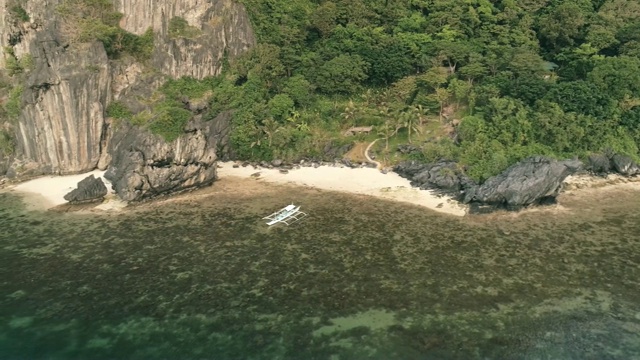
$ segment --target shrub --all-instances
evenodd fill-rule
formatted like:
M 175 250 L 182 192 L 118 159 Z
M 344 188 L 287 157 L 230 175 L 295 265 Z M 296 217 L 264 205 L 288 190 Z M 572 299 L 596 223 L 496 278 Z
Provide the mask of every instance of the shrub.
M 175 38 L 181 37 L 186 38 L 195 38 L 201 35 L 202 31 L 196 27 L 190 26 L 186 20 L 181 17 L 175 16 L 170 20 L 168 30 L 170 37 Z
M 152 133 L 162 136 L 168 143 L 178 138 L 184 131 L 185 126 L 192 116 L 191 112 L 182 108 L 171 102 L 167 102 L 158 106 L 157 111 L 148 126 Z
M 20 84 L 11 90 L 7 101 L 5 104 L 5 109 L 10 119 L 14 119 L 14 120 L 18 118 L 21 112 L 22 108 L 22 100 L 23 88 Z
M 21 5 L 17 4 L 12 6 L 11 6 L 9 11 L 15 18 L 23 22 L 27 22 L 30 21 L 30 17 L 26 11 Z
M 125 105 L 118 101 L 114 101 L 107 107 L 106 111 L 106 115 L 111 118 L 123 120 L 127 119 L 131 119 L 132 113 Z
M 212 91 L 221 80 L 220 78 L 213 78 L 211 77 L 200 80 L 190 77 L 183 77 L 179 79 L 169 79 L 160 89 L 161 92 L 170 99 L 180 100 L 184 97 L 191 99 L 198 99 L 203 97 L 207 92 Z
M 14 153 L 15 146 L 15 142 L 13 137 L 3 129 L 1 130 L 0 131 L 0 155 L 10 155 Z
M 145 60 L 149 58 L 153 49 L 153 31 L 150 29 L 141 36 L 130 33 L 118 27 L 118 23 L 121 18 L 122 14 L 114 10 L 113 5 L 110 0 L 65 0 L 55 8 L 57 12 L 62 18 L 62 31 L 71 41 L 84 43 L 96 40 L 102 42 L 109 57 L 116 58 L 125 52 L 139 60 Z
M 8 75 L 11 76 L 22 73 L 23 69 L 15 54 L 13 47 L 7 46 L 3 48 L 5 60 L 5 67 L 8 71 Z

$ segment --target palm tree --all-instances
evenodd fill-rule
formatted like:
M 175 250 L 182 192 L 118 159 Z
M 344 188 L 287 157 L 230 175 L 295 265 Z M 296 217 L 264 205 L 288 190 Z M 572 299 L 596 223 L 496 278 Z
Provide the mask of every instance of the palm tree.
M 268 142 L 268 146 L 271 147 L 272 145 L 272 141 L 274 136 L 280 129 L 280 124 L 271 117 L 268 118 L 264 120 L 263 121 L 263 125 L 258 128 L 267 136 Z
M 451 94 L 450 93 L 446 88 L 437 88 L 436 91 L 436 98 L 440 105 L 439 118 L 440 122 L 442 122 L 442 116 L 444 109 L 448 102 Z
M 416 116 L 418 120 L 419 125 L 422 126 L 427 118 L 426 115 L 426 109 L 420 104 L 415 106 L 412 109 Z
M 412 144 L 412 141 L 411 136 L 412 132 L 419 133 L 421 132 L 421 129 L 416 121 L 419 119 L 413 115 L 415 114 L 405 112 L 401 116 L 403 127 L 407 128 L 408 138 L 408 142 Z
M 357 110 L 355 105 L 352 100 L 350 100 L 347 106 L 344 111 L 340 115 L 345 119 L 346 123 L 350 126 L 355 126 L 356 124 Z
M 385 150 L 388 151 L 389 149 L 389 139 L 396 133 L 396 129 L 395 127 L 391 122 L 391 120 L 387 119 L 382 125 L 378 127 L 378 135 L 385 139 Z

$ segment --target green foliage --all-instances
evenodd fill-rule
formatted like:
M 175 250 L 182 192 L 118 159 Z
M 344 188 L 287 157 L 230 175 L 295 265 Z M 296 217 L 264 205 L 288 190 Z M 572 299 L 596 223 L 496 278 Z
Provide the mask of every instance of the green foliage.
M 284 120 L 289 114 L 294 107 L 294 102 L 288 95 L 284 94 L 278 94 L 271 99 L 268 103 L 269 114 L 274 118 L 281 120 Z
M 65 0 L 55 8 L 57 12 L 62 18 L 62 31 L 71 41 L 83 43 L 90 42 L 97 40 L 103 43 L 108 56 L 113 59 L 117 58 L 123 54 L 131 55 L 140 61 L 148 60 L 153 50 L 154 33 L 150 27 L 141 37 L 121 29 L 118 25 L 122 15 L 115 10 L 111 1 L 107 0 Z
M 131 119 L 132 113 L 124 104 L 118 101 L 113 101 L 106 109 L 106 115 L 112 118 L 122 120 L 126 120 Z
M 373 124 L 382 137 L 394 143 L 405 138 L 420 141 L 424 152 L 413 156 L 428 161 L 444 158 L 459 162 L 469 175 L 480 181 L 498 173 L 515 162 L 534 154 L 560 158 L 582 156 L 609 148 L 636 157 L 640 140 L 640 59 L 640 6 L 633 0 L 484 1 L 450 0 L 425 1 L 365 0 L 242 0 L 248 10 L 260 44 L 229 63 L 224 74 L 214 79 L 196 80 L 187 78 L 169 81 L 161 90 L 163 102 L 171 102 L 170 111 L 154 109 L 134 116 L 132 120 L 161 127 L 176 135 L 180 127 L 167 118 L 187 118 L 180 104 L 185 99 L 205 99 L 210 103 L 204 119 L 214 119 L 221 111 L 234 110 L 231 140 L 240 158 L 262 159 L 322 156 L 326 144 L 341 138 L 341 134 L 347 126 Z M 176 17 L 169 22 L 171 37 L 190 37 L 187 21 Z M 452 119 L 462 119 L 460 126 L 452 125 Z M 99 25 L 92 33 L 104 31 Z
M 320 90 L 328 94 L 349 94 L 357 92 L 362 88 L 360 84 L 366 77 L 367 65 L 359 56 L 343 55 L 339 55 L 321 66 L 316 76 L 316 82 L 319 86 Z
M 23 22 L 27 22 L 30 21 L 30 17 L 26 11 L 22 6 L 18 4 L 15 4 L 10 6 L 9 10 L 10 14 L 14 16 L 17 19 Z
M 15 141 L 12 135 L 9 133 L 4 129 L 0 129 L 0 156 L 5 155 L 11 155 L 14 153 L 15 147 Z
M 171 38 L 189 38 L 193 39 L 201 35 L 202 31 L 195 27 L 189 25 L 187 21 L 183 17 L 175 16 L 170 20 L 168 28 L 168 32 Z
M 180 105 L 169 101 L 159 105 L 155 108 L 154 117 L 150 119 L 149 128 L 153 133 L 159 135 L 165 139 L 165 141 L 170 142 L 176 139 L 184 133 L 184 128 L 185 126 L 192 116 L 191 112 L 179 106 Z
M 16 56 L 14 50 L 12 46 L 6 46 L 3 48 L 5 63 L 5 67 L 7 70 L 9 76 L 14 76 L 23 72 L 24 70 Z
M 9 93 L 8 99 L 4 106 L 6 112 L 10 119 L 15 120 L 18 118 L 22 110 L 22 96 L 24 88 L 20 84 L 12 89 Z
M 184 98 L 191 99 L 198 99 L 203 97 L 206 93 L 212 91 L 222 79 L 210 77 L 200 80 L 190 77 L 184 77 L 179 79 L 170 79 L 165 82 L 160 89 L 161 93 L 171 99 L 180 100 Z

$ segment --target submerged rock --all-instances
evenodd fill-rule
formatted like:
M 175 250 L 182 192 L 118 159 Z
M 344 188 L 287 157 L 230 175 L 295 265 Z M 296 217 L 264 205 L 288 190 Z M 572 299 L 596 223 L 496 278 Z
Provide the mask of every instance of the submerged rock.
M 107 194 L 108 190 L 101 178 L 95 178 L 93 174 L 78 182 L 77 188 L 73 190 L 64 196 L 64 199 L 73 204 L 80 203 L 98 201 L 102 201 Z

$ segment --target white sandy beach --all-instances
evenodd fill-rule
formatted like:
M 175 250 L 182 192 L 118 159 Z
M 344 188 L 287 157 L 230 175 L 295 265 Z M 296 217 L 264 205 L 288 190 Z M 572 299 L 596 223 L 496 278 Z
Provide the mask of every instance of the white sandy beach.
M 440 212 L 463 217 L 468 209 L 452 199 L 440 196 L 430 191 L 412 188 L 409 181 L 392 172 L 385 174 L 376 169 L 368 168 L 356 168 L 324 166 L 318 168 L 306 167 L 291 170 L 286 174 L 280 173 L 279 169 L 255 169 L 251 166 L 233 168 L 234 162 L 219 163 L 218 172 L 219 178 L 233 177 L 250 178 L 252 174 L 261 173 L 257 180 L 274 183 L 287 183 L 295 185 L 306 186 L 326 190 L 345 192 L 356 194 L 368 195 L 380 198 L 404 202 L 422 206 Z
M 431 191 L 412 188 L 409 181 L 392 172 L 385 174 L 376 169 L 368 168 L 360 168 L 352 169 L 347 167 L 323 166 L 318 168 L 306 167 L 291 170 L 285 175 L 277 169 L 255 168 L 251 166 L 233 168 L 235 162 L 218 162 L 218 177 L 223 178 L 238 178 L 251 179 L 252 175 L 258 173 L 257 181 L 311 187 L 319 189 L 366 195 L 418 205 L 443 213 L 463 217 L 467 211 L 467 207 L 447 197 L 438 195 Z M 92 209 L 105 210 L 119 210 L 126 206 L 126 202 L 121 201 L 114 193 L 109 182 L 103 176 L 105 172 L 96 170 L 88 173 L 64 176 L 46 176 L 8 187 L 4 191 L 20 192 L 24 195 L 28 207 L 32 209 L 48 209 L 67 203 L 63 196 L 76 188 L 79 181 L 92 174 L 103 179 L 109 191 L 103 203 Z M 570 194 L 578 191 L 597 188 L 619 189 L 624 188 L 640 190 L 640 177 L 629 178 L 613 175 L 603 178 L 583 175 L 566 178 L 564 193 Z
M 26 195 L 25 199 L 28 207 L 32 209 L 46 210 L 67 203 L 63 196 L 77 187 L 78 182 L 90 175 L 97 177 L 101 177 L 108 190 L 108 193 L 103 203 L 93 209 L 106 210 L 118 210 L 126 206 L 125 202 L 119 200 L 111 188 L 110 182 L 104 178 L 104 171 L 96 170 L 91 172 L 82 174 L 61 176 L 46 176 L 27 181 L 7 188 L 7 190 L 22 193 Z

